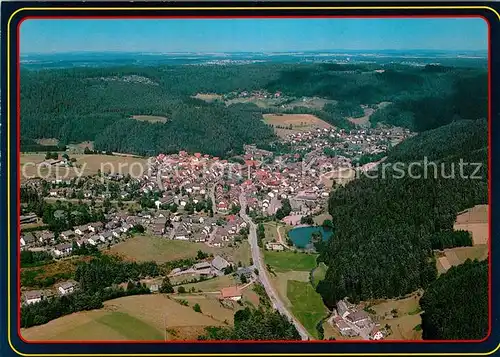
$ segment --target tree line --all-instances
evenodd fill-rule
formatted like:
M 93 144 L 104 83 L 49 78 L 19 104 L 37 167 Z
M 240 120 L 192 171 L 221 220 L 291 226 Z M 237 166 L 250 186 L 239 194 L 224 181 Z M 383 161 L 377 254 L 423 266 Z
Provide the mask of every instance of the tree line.
M 481 340 L 487 336 L 488 328 L 488 288 L 488 261 L 467 260 L 465 263 L 451 268 L 428 286 L 420 301 L 420 305 L 423 310 L 422 321 L 423 339 Z
M 234 326 L 230 327 L 206 327 L 206 334 L 198 337 L 199 340 L 300 340 L 300 336 L 295 327 L 288 319 L 277 311 L 269 308 L 260 308 L 258 309 L 246 307 L 245 309 L 239 310 L 234 314 Z
M 80 262 L 73 277 L 79 284 L 79 288 L 75 293 L 61 296 L 48 297 L 35 304 L 21 305 L 21 327 L 28 327 L 45 323 L 49 321 L 74 312 L 102 308 L 104 301 L 124 296 L 150 293 L 149 289 L 143 284 L 138 283 L 140 279 L 148 277 L 155 277 L 160 275 L 160 269 L 156 262 L 132 262 L 124 261 L 114 256 L 100 255 L 87 262 Z M 130 283 L 126 290 L 116 285 L 124 282 Z
M 420 166 L 412 171 L 414 175 L 421 174 L 420 179 L 408 176 L 399 177 L 393 167 L 378 168 L 376 178 L 363 177 L 333 191 L 329 199 L 329 210 L 336 233 L 321 250 L 320 260 L 324 261 L 329 267 L 324 280 L 319 283 L 317 290 L 322 296 L 327 306 L 332 307 L 339 300 L 347 296 L 356 301 L 377 298 L 390 298 L 404 295 L 422 287 L 426 287 L 437 278 L 433 249 L 438 249 L 471 245 L 470 236 L 466 233 L 453 231 L 453 225 L 458 213 L 470 207 L 488 202 L 487 167 L 486 150 L 480 150 L 475 158 L 483 164 L 479 173 L 482 179 L 470 179 L 473 168 L 465 168 L 465 177 L 458 175 L 453 179 L 431 174 L 424 179 L 424 168 Z M 447 137 L 452 130 L 447 126 L 443 126 L 427 137 L 455 148 L 451 151 L 445 147 L 440 150 L 446 158 L 434 158 L 435 162 L 443 166 L 445 172 L 449 174 L 454 166 L 458 166 L 459 157 L 470 163 L 471 147 L 480 147 L 484 142 L 468 141 L 471 129 L 458 131 L 454 140 L 440 140 L 441 135 Z M 408 170 L 409 163 L 419 159 L 415 153 L 426 154 L 417 150 L 421 141 L 418 136 L 404 142 L 404 150 L 395 150 L 398 160 L 409 159 L 401 162 Z M 467 126 L 484 126 L 482 121 L 466 121 Z M 388 161 L 394 160 L 389 151 Z M 485 130 L 482 135 L 488 136 Z
M 464 68 L 419 68 L 408 66 L 387 66 L 383 73 L 375 72 L 376 66 L 369 64 L 361 64 L 354 67 L 328 64 L 278 64 L 274 63 L 233 66 L 178 66 L 95 68 L 56 69 L 35 71 L 21 70 L 21 136 L 26 150 L 33 150 L 34 138 L 58 138 L 62 145 L 91 140 L 98 151 L 117 151 L 148 155 L 164 152 L 170 153 L 181 150 L 196 151 L 228 157 L 241 153 L 243 144 L 254 143 L 265 146 L 275 139 L 272 130 L 261 120 L 263 112 L 310 113 L 338 127 L 349 128 L 353 126 L 345 117 L 363 115 L 361 104 L 374 106 L 383 101 L 393 103 L 374 114 L 371 119 L 374 124 L 381 122 L 409 127 L 421 131 L 437 127 L 450 122 L 456 117 L 471 119 L 486 117 L 487 79 L 485 70 Z M 225 94 L 235 91 L 251 91 L 260 89 L 282 92 L 297 98 L 316 96 L 337 101 L 336 105 L 328 104 L 320 109 L 297 107 L 292 109 L 276 108 L 260 108 L 252 104 L 236 104 L 228 106 L 218 101 L 208 103 L 191 97 L 198 93 L 214 93 Z M 167 123 L 151 123 L 130 119 L 134 115 L 156 115 L 166 117 Z M 148 80 L 141 82 L 125 80 L 130 75 L 142 76 Z

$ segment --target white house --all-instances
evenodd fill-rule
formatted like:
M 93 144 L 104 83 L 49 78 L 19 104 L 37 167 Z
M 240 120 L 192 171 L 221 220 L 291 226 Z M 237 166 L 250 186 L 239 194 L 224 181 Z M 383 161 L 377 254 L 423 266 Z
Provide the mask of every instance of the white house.
M 88 242 L 90 238 L 93 242 L 97 243 L 98 241 L 102 241 L 103 243 L 105 242 L 104 238 L 100 237 L 102 236 L 96 235 L 91 236 L 89 239 L 87 239 Z M 90 244 L 94 245 L 96 244 L 93 244 L 89 242 Z
M 384 335 L 383 334 L 378 328 L 379 327 L 374 327 L 372 331 L 370 333 L 370 339 L 375 340 L 379 340 L 383 339 Z
M 33 304 L 41 301 L 42 299 L 42 294 L 40 291 L 36 290 L 34 291 L 29 291 L 25 292 L 24 296 L 25 300 L 25 303 L 29 305 L 29 304 Z
M 58 290 L 61 295 L 65 295 L 74 292 L 75 288 L 75 284 L 71 282 L 63 282 L 65 283 L 61 283 L 58 287 Z
M 72 244 L 67 243 L 63 243 L 55 246 L 54 253 L 57 256 L 55 257 L 60 257 L 65 256 L 71 254 L 72 250 Z
M 102 222 L 96 222 L 88 225 L 88 230 L 94 233 L 95 233 L 104 227 Z
M 279 243 L 274 243 L 270 242 L 272 243 L 266 243 L 266 245 L 265 246 L 267 250 L 279 251 L 283 251 L 284 249 L 283 245 Z
M 64 240 L 68 240 L 76 234 L 72 231 L 70 230 L 66 230 L 68 231 L 65 231 L 61 233 L 60 234 L 61 238 L 66 239 Z
M 88 237 L 87 242 L 93 246 L 95 246 L 97 243 L 97 241 L 93 239 L 95 239 L 94 237 L 96 236 L 94 236 L 89 238 Z
M 76 234 L 80 235 L 80 236 L 85 234 L 85 233 L 89 231 L 89 227 L 85 225 L 80 226 L 76 227 L 74 231 L 75 231 Z
M 124 224 L 120 227 L 121 232 L 126 233 L 131 227 L 132 229 L 132 225 L 126 223 Z
M 111 231 L 104 231 L 106 232 L 101 232 L 99 235 L 102 239 L 111 241 L 113 239 L 113 235 Z

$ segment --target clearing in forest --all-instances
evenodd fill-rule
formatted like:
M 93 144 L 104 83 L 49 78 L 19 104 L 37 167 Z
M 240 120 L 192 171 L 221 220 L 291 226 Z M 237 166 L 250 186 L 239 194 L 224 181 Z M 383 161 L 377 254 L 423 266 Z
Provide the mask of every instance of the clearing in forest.
M 143 121 L 153 123 L 165 123 L 169 120 L 167 118 L 162 116 L 142 115 L 135 115 L 131 118 L 139 121 Z
M 40 145 L 45 146 L 56 146 L 59 144 L 59 140 L 55 138 L 43 138 L 41 139 L 36 139 L 35 142 Z
M 445 272 L 453 266 L 456 266 L 464 263 L 468 259 L 475 260 L 473 259 L 482 260 L 487 259 L 488 255 L 488 247 L 487 244 L 475 245 L 471 247 L 458 247 L 444 250 L 436 253 L 437 255 L 436 264 L 439 275 Z
M 216 100 L 221 100 L 222 98 L 222 96 L 218 94 L 212 93 L 199 93 L 194 96 L 191 97 L 194 98 L 202 100 L 206 102 L 212 102 Z
M 316 128 L 331 128 L 333 126 L 315 116 L 310 114 L 263 114 L 264 122 L 275 127 L 282 127 L 286 129 L 302 131 L 307 131 Z
M 458 215 L 454 225 L 454 230 L 465 230 L 471 232 L 473 240 L 473 245 L 488 244 L 488 205 L 477 205 Z

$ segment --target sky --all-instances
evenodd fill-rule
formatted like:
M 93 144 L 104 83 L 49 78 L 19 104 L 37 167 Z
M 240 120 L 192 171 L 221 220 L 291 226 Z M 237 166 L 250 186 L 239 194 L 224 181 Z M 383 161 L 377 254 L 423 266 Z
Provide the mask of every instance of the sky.
M 416 49 L 439 50 L 487 50 L 488 25 L 482 18 L 438 18 L 426 19 L 422 18 L 348 19 L 325 19 L 122 19 L 28 19 L 22 23 L 20 31 L 21 54 L 91 51 L 155 52 L 272 52 L 320 50 L 382 50 L 386 49 L 401 50 Z

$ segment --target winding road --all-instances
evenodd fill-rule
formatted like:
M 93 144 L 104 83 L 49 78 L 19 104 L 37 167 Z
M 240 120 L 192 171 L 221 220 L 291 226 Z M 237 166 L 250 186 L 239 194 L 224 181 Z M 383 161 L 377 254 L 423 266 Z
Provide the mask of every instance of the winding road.
M 258 244 L 256 231 L 257 229 L 256 225 L 246 213 L 246 200 L 244 193 L 240 193 L 239 199 L 241 207 L 240 214 L 243 220 L 249 224 L 249 242 L 251 249 L 252 257 L 254 266 L 258 269 L 259 273 L 258 277 L 271 301 L 274 308 L 278 310 L 283 315 L 287 317 L 294 325 L 303 340 L 311 340 L 313 338 L 302 325 L 287 308 L 273 287 L 270 281 L 267 270 L 262 257 Z

